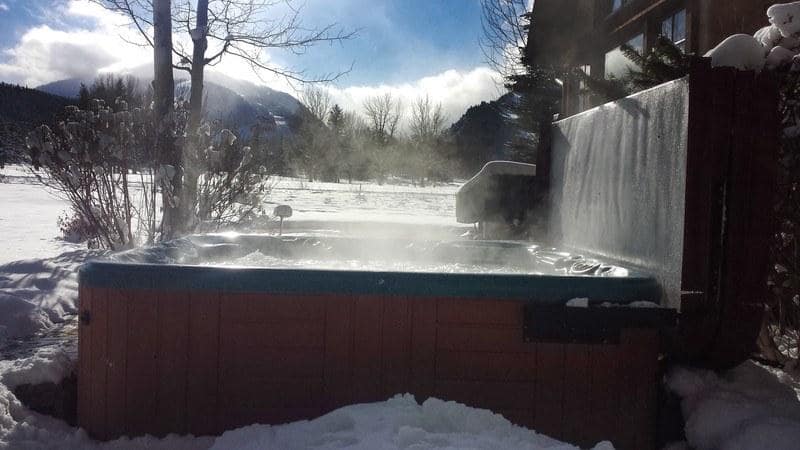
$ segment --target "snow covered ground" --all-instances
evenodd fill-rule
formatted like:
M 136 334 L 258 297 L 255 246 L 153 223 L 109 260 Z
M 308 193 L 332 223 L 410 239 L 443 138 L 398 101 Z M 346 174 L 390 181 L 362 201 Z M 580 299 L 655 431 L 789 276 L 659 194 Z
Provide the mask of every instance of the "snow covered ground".
M 162 439 L 144 437 L 101 443 L 89 439 L 83 431 L 24 408 L 11 390 L 24 383 L 58 382 L 73 370 L 75 361 L 77 279 L 75 274 L 80 264 L 97 253 L 59 239 L 56 218 L 68 207 L 18 168 L 6 168 L 0 187 L 0 234 L 3 243 L 0 255 L 0 449 L 244 449 L 429 449 L 454 448 L 489 449 L 572 449 L 576 447 L 513 425 L 498 414 L 432 398 L 420 404 L 413 397 L 400 395 L 383 402 L 348 406 L 314 420 L 276 426 L 254 425 L 227 432 L 219 437 L 168 436 Z M 681 396 L 686 425 L 687 442 L 672 444 L 671 449 L 719 450 L 796 449 L 800 438 L 800 406 L 796 390 L 799 385 L 784 374 L 748 363 L 724 375 L 675 367 L 666 380 L 670 388 Z M 375 185 L 309 183 L 294 179 L 277 179 L 269 202 L 291 204 L 295 212 L 292 221 L 391 221 L 409 224 L 453 225 L 455 183 L 437 187 L 418 187 L 407 184 Z M 614 449 L 612 443 L 598 443 L 596 450 Z
M 576 447 L 516 426 L 492 412 L 434 399 L 419 404 L 413 397 L 400 395 L 384 402 L 347 406 L 317 419 L 276 426 L 254 425 L 231 431 L 217 438 L 184 436 L 144 437 L 101 443 L 89 439 L 83 431 L 69 426 L 62 421 L 33 412 L 24 407 L 11 390 L 26 383 L 58 382 L 74 370 L 76 330 L 77 268 L 83 262 L 99 253 L 58 239 L 56 220 L 68 205 L 51 194 L 22 169 L 11 167 L 0 171 L 0 237 L 3 250 L 0 254 L 0 448 L 19 449 L 307 449 L 425 449 L 458 448 L 491 449 L 572 449 Z M 294 209 L 293 221 L 388 222 L 411 224 L 454 225 L 454 195 L 458 185 L 420 187 L 407 184 L 359 184 L 307 183 L 300 179 L 277 179 L 269 201 L 273 204 L 290 204 Z M 610 443 L 599 443 L 596 450 L 614 449 Z
M 691 448 L 697 450 L 795 450 L 800 447 L 800 384 L 784 372 L 762 366 L 752 362 L 747 362 L 721 376 L 710 371 L 682 368 L 675 368 L 666 376 L 667 387 L 680 396 L 682 410 L 686 423 L 685 429 L 687 442 L 674 445 L 671 449 Z

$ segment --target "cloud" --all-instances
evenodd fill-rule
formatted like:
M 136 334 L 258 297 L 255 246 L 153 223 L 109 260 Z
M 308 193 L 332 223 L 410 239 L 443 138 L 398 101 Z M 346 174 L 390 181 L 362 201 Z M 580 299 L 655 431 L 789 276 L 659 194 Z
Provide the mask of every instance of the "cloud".
M 10 10 L 9 6 L 5 3 L 4 2 L 0 2 L 0 12 L 6 12 Z
M 440 103 L 449 123 L 458 120 L 468 107 L 484 101 L 494 100 L 505 92 L 501 85 L 501 78 L 497 73 L 486 67 L 478 67 L 468 71 L 450 70 L 411 82 L 393 85 L 358 86 L 342 87 L 326 87 L 334 101 L 345 109 L 362 113 L 364 101 L 370 97 L 390 93 L 396 98 L 400 99 L 406 111 L 418 99 L 427 95 L 433 103 Z
M 7 81 L 33 86 L 68 78 L 92 78 L 100 71 L 119 71 L 138 66 L 152 59 L 152 53 L 147 49 L 130 44 L 125 41 L 137 41 L 138 34 L 126 26 L 126 18 L 110 12 L 97 5 L 82 1 L 73 0 L 59 7 L 65 18 L 76 20 L 86 20 L 92 26 L 79 26 L 68 29 L 59 29 L 46 25 L 37 26 L 26 31 L 15 46 L 3 51 L 6 62 L 0 65 L 0 79 Z
M 149 77 L 152 73 L 152 49 L 133 45 L 129 42 L 143 42 L 138 32 L 130 27 L 126 18 L 85 0 L 71 0 L 59 7 L 62 23 L 37 26 L 26 31 L 14 47 L 4 51 L 6 63 L 0 63 L 0 80 L 35 86 L 67 78 L 91 79 L 101 72 L 130 73 L 142 77 Z M 407 108 L 418 98 L 427 95 L 436 103 L 441 103 L 450 121 L 456 121 L 469 106 L 499 97 L 503 92 L 498 75 L 484 66 L 470 69 L 448 70 L 405 82 L 388 84 L 334 85 L 326 87 L 335 101 L 347 110 L 361 112 L 365 98 L 389 92 L 401 100 Z M 286 79 L 266 71 L 255 73 L 250 65 L 240 59 L 227 55 L 212 69 L 234 78 L 242 79 L 294 94 L 303 87 L 289 83 Z M 176 42 L 190 48 L 188 36 L 179 36 Z M 281 66 L 279 61 L 266 54 L 263 61 L 271 61 L 276 66 Z

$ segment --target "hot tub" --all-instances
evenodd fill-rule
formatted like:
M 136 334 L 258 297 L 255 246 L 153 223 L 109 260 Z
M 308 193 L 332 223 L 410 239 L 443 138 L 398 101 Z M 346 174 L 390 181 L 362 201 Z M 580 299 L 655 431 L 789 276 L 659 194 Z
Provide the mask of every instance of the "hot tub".
M 618 448 L 652 448 L 659 350 L 658 329 L 674 322 L 674 310 L 641 307 L 660 302 L 660 288 L 652 278 L 635 270 L 527 243 L 494 241 L 424 241 L 310 236 L 208 235 L 188 237 L 162 246 L 119 254 L 111 259 L 87 263 L 80 272 L 79 422 L 94 438 L 107 439 L 125 435 L 181 433 L 212 434 L 251 423 L 279 423 L 314 417 L 347 404 L 383 400 L 397 393 L 412 392 L 419 400 L 432 396 L 491 409 L 519 424 L 584 445 L 611 438 Z

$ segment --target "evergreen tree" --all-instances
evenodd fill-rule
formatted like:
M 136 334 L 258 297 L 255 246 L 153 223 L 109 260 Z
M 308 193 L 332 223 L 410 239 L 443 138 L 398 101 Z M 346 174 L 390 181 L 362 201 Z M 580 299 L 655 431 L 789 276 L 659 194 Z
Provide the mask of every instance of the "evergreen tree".
M 534 63 L 534 56 L 531 52 L 532 46 L 520 47 L 522 72 L 511 75 L 507 78 L 506 87 L 518 96 L 514 111 L 517 116 L 517 120 L 520 125 L 518 135 L 509 143 L 511 157 L 517 160 L 527 162 L 537 162 L 538 149 L 550 147 L 551 126 L 553 118 L 559 111 L 561 96 L 561 87 L 557 80 L 557 75 L 555 71 L 549 68 L 540 66 Z M 524 14 L 525 20 L 525 31 L 529 32 L 531 13 Z M 529 130 L 535 134 L 535 141 L 531 142 L 524 133 Z
M 651 50 L 644 55 L 629 45 L 625 44 L 620 47 L 621 51 L 633 64 L 621 78 L 607 78 L 588 75 L 580 69 L 576 69 L 572 75 L 584 82 L 590 92 L 600 97 L 604 101 L 612 101 L 632 94 L 687 75 L 690 67 L 691 57 L 666 37 L 660 36 Z

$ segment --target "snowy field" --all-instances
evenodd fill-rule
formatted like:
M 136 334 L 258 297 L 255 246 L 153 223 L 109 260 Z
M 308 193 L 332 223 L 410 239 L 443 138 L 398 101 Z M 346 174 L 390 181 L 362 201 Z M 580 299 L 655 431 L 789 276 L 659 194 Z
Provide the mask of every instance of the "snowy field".
M 101 443 L 89 439 L 82 430 L 24 408 L 11 390 L 25 383 L 58 382 L 75 368 L 77 269 L 84 260 L 100 254 L 59 239 L 56 219 L 68 207 L 23 171 L 13 167 L 3 170 L 0 185 L 0 230 L 4 242 L 0 254 L 0 448 L 19 449 L 360 449 L 574 449 L 578 448 L 512 424 L 498 414 L 432 398 L 420 404 L 411 396 L 401 394 L 384 402 L 347 406 L 314 420 L 277 426 L 253 425 L 228 432 L 219 437 L 170 436 L 160 439 L 145 437 Z M 784 374 L 749 362 L 723 375 L 674 367 L 666 379 L 669 388 L 681 397 L 688 441 L 671 444 L 668 449 L 724 450 L 795 449 L 800 441 L 800 408 L 796 382 Z M 351 221 L 393 223 L 454 227 L 454 195 L 458 184 L 422 187 L 398 183 L 385 185 L 316 183 L 277 178 L 268 204 L 290 204 L 296 212 L 290 221 L 330 223 Z M 614 449 L 612 444 L 604 441 L 593 448 L 600 450 Z

